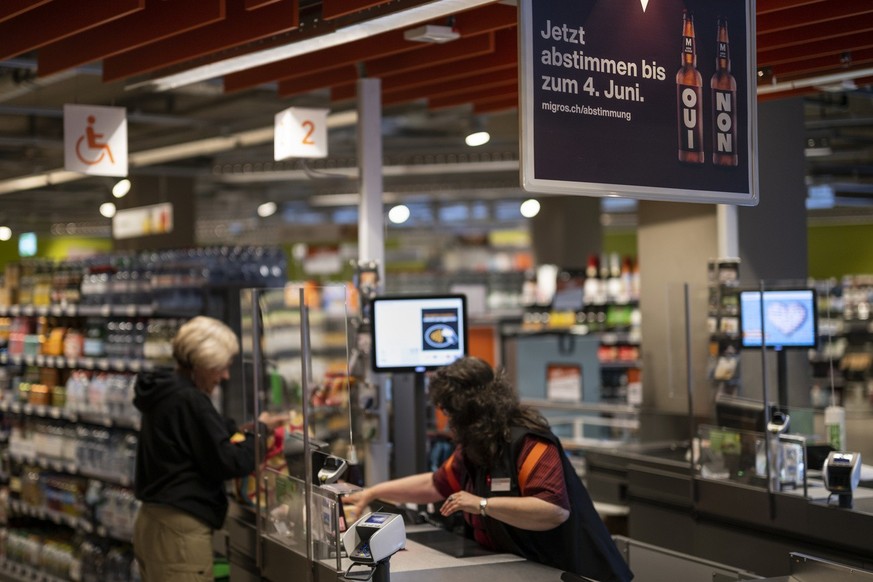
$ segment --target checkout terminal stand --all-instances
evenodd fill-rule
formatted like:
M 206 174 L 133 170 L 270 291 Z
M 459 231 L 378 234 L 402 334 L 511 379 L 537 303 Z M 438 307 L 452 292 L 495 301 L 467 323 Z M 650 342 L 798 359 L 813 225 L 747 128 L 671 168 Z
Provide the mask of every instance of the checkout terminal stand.
M 405 526 L 401 515 L 381 512 L 372 512 L 365 515 L 349 528 L 343 535 L 343 545 L 348 556 L 352 563 L 346 571 L 344 576 L 346 580 L 359 581 L 390 582 L 390 570 L 389 561 L 392 555 L 406 546 Z M 366 569 L 353 573 L 352 569 L 357 565 L 363 565 Z

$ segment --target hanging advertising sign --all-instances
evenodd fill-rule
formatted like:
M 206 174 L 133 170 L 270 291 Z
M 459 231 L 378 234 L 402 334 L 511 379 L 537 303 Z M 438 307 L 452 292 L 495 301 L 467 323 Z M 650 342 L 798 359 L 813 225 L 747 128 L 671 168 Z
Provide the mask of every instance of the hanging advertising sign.
M 521 36 L 521 182 L 526 191 L 593 196 L 621 196 L 640 199 L 731 204 L 751 206 L 758 204 L 757 167 L 754 0 L 576 0 L 569 2 L 519 0 Z
M 65 170 L 91 175 L 126 177 L 128 172 L 128 146 L 126 112 L 125 108 L 94 106 L 64 105 L 64 126 Z
M 328 156 L 327 133 L 327 117 L 330 110 L 324 109 L 314 109 L 291 107 L 275 115 L 274 144 L 274 159 L 278 161 L 294 157 L 299 158 L 324 158 Z
M 112 237 L 117 240 L 153 235 L 167 234 L 173 231 L 173 207 L 171 203 L 159 203 L 152 205 L 118 210 L 112 219 Z

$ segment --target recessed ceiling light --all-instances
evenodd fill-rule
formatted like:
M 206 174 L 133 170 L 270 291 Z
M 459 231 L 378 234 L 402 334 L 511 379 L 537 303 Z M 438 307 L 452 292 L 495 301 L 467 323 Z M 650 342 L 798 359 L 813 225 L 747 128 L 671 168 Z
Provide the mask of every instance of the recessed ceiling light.
M 466 144 L 471 147 L 477 147 L 486 144 L 490 141 L 490 134 L 486 131 L 478 131 L 468 135 L 465 139 Z
M 528 218 L 532 218 L 536 216 L 539 212 L 541 208 L 540 203 L 535 199 L 528 199 L 523 202 L 520 207 L 520 211 L 523 217 Z
M 265 218 L 271 216 L 276 213 L 277 209 L 277 204 L 271 201 L 270 202 L 266 202 L 258 206 L 257 211 L 258 216 Z
M 107 202 L 100 205 L 99 211 L 102 216 L 106 218 L 112 218 L 116 213 L 116 207 L 114 203 L 110 202 Z
M 113 186 L 112 191 L 112 195 L 116 198 L 121 198 L 128 194 L 131 188 L 131 183 L 129 179 L 125 178 L 120 180 Z
M 401 204 L 393 207 L 389 210 L 388 217 L 391 222 L 395 224 L 403 224 L 409 219 L 410 215 L 410 209 L 405 205 Z

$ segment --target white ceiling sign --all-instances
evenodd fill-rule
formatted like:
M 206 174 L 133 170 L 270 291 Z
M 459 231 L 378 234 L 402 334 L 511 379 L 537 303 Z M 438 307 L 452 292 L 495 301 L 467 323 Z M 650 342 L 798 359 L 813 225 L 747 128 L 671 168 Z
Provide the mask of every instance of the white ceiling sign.
M 327 132 L 327 117 L 330 110 L 324 109 L 313 109 L 292 107 L 278 113 L 275 118 L 274 159 L 278 161 L 294 157 L 299 158 L 324 158 L 328 155 Z
M 166 234 L 173 231 L 173 207 L 171 203 L 161 203 L 152 205 L 120 210 L 114 215 L 112 223 L 112 234 L 114 239 L 124 239 L 151 235 Z
M 128 146 L 126 112 L 125 108 L 94 106 L 64 105 L 64 125 L 65 169 L 83 174 L 124 177 L 128 172 Z

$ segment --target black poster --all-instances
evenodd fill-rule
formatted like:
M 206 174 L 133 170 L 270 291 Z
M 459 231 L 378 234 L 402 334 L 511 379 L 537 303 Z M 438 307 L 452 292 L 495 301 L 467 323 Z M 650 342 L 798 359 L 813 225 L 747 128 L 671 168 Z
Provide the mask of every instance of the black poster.
M 522 183 L 528 191 L 601 196 L 619 195 L 631 198 L 757 205 L 755 101 L 753 6 L 751 0 L 603 0 L 543 1 L 521 0 L 522 54 Z

